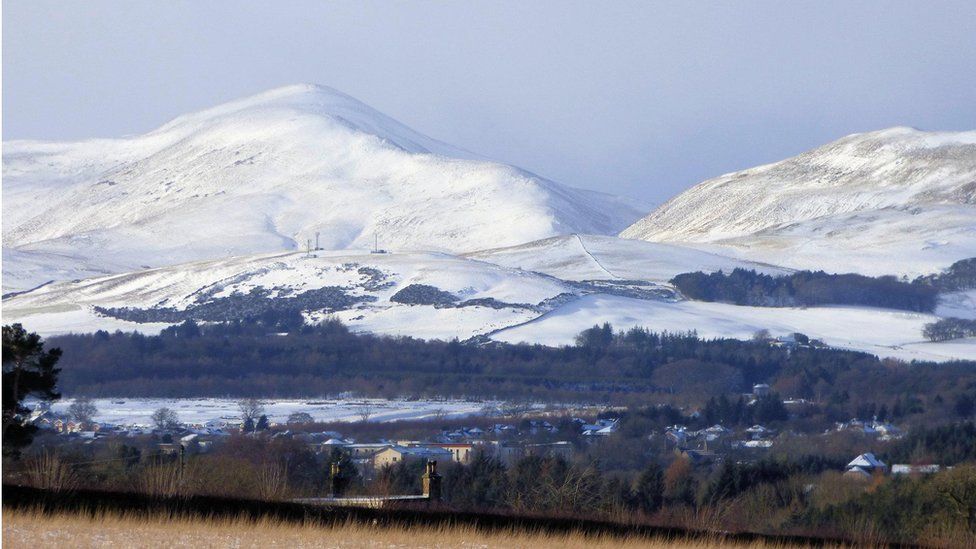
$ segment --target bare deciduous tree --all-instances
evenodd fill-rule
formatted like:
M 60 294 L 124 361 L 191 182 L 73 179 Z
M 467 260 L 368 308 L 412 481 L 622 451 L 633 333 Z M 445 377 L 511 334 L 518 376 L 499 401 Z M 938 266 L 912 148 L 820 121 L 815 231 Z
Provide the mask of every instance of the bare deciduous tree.
M 276 462 L 266 464 L 258 470 L 257 477 L 258 498 L 269 501 L 283 499 L 287 493 L 287 469 L 284 464 Z
M 358 408 L 358 414 L 360 417 L 362 422 L 368 422 L 373 412 L 372 406 L 368 403 L 364 403 L 363 405 Z
M 70 465 L 66 463 L 54 452 L 45 452 L 40 455 L 29 459 L 26 464 L 25 473 L 29 484 L 35 487 L 56 492 L 71 491 L 78 483 L 78 476 Z
M 239 401 L 238 404 L 243 422 L 247 422 L 249 420 L 254 423 L 265 413 L 265 409 L 261 401 L 255 398 L 249 398 Z
M 519 418 L 525 415 L 533 409 L 532 404 L 526 401 L 513 401 L 513 402 L 506 403 L 502 409 L 502 414 L 510 417 Z
M 151 419 L 156 428 L 162 430 L 172 430 L 178 428 L 180 423 L 177 414 L 171 409 L 167 407 L 162 407 L 153 412 Z
M 85 425 L 91 424 L 98 412 L 97 408 L 91 399 L 86 397 L 80 397 L 75 399 L 68 409 L 68 414 L 78 423 Z

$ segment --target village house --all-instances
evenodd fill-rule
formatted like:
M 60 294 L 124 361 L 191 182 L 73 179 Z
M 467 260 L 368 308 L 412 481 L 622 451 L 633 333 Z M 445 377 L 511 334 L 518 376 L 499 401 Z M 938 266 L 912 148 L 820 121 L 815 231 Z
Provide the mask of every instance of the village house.
M 871 477 L 875 474 L 884 474 L 887 470 L 887 465 L 875 457 L 873 453 L 865 453 L 858 456 L 847 465 L 844 476 L 850 478 L 863 479 L 867 479 Z
M 410 447 L 400 446 L 391 446 L 376 453 L 373 457 L 373 461 L 374 467 L 378 469 L 387 466 L 391 466 L 401 462 L 416 460 L 421 459 L 429 461 L 435 461 L 448 462 L 452 460 L 453 456 L 451 452 L 442 448 L 425 446 L 414 446 Z
M 729 436 L 733 434 L 732 430 L 728 429 L 718 423 L 712 426 L 698 431 L 698 435 L 704 437 L 707 442 L 715 441 Z
M 901 429 L 892 424 L 875 420 L 869 421 L 864 421 L 857 419 L 852 419 L 846 422 L 837 423 L 834 430 L 839 432 L 844 431 L 855 432 L 866 436 L 875 437 L 882 441 L 898 439 L 904 435 Z
M 475 450 L 475 445 L 471 443 L 433 443 L 428 445 L 429 447 L 436 448 L 441 448 L 450 452 L 452 456 L 452 461 L 466 465 L 470 463 L 474 456 Z
M 679 456 L 688 460 L 693 465 L 700 465 L 713 462 L 721 459 L 720 455 L 710 452 L 688 449 L 676 449 L 675 453 Z
M 792 350 L 798 346 L 796 334 L 787 334 L 789 335 L 780 336 L 776 337 L 770 344 L 775 347 L 780 347 Z
M 338 438 L 330 438 L 317 445 L 318 451 L 328 454 L 331 454 L 334 449 L 339 448 L 346 448 L 352 446 L 353 442 Z
M 582 424 L 580 428 L 583 436 L 608 436 L 617 431 L 618 425 L 618 419 L 601 419 L 592 424 Z
M 349 452 L 351 458 L 357 465 L 367 469 L 374 467 L 374 457 L 380 452 L 392 446 L 392 444 L 385 442 L 377 443 L 356 443 L 343 446 L 343 449 Z
M 524 447 L 520 444 L 513 442 L 488 441 L 483 447 L 488 454 L 493 456 L 506 466 L 510 466 L 523 457 L 524 453 Z
M 733 435 L 733 431 L 718 424 L 698 431 L 694 433 L 695 437 L 698 442 L 701 449 L 706 451 L 711 450 L 713 451 L 719 448 L 729 446 L 728 438 Z
M 742 440 L 740 441 L 736 441 L 732 443 L 732 448 L 739 449 L 765 449 L 773 447 L 773 440 Z
M 567 461 L 571 460 L 574 452 L 574 449 L 571 443 L 566 441 L 559 441 L 550 443 L 530 444 L 524 445 L 524 456 L 530 456 L 560 458 Z
M 676 426 L 678 425 L 667 428 L 665 432 L 665 438 L 668 445 L 673 447 L 682 448 L 687 446 L 689 439 L 689 434 L 684 426 Z
M 495 424 L 491 431 L 497 435 L 513 435 L 517 433 L 517 430 L 514 425 L 506 424 Z
M 769 429 L 762 425 L 756 424 L 746 429 L 745 431 L 752 440 L 765 440 L 771 438 L 775 433 L 773 430 Z
M 554 433 L 559 430 L 549 422 L 544 420 L 528 420 L 528 432 L 531 434 L 535 434 L 542 432 Z

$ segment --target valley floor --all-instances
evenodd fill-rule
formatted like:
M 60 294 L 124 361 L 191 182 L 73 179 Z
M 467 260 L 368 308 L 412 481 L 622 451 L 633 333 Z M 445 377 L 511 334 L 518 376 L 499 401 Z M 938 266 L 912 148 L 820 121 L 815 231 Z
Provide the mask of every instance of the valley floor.
M 746 547 L 767 548 L 787 546 L 762 542 L 734 544 L 715 539 L 689 540 L 674 540 L 662 538 L 591 536 L 578 533 L 564 534 L 548 534 L 544 532 L 510 531 L 485 532 L 466 526 L 420 527 L 383 527 L 355 524 L 332 527 L 312 523 L 298 524 L 272 520 L 173 518 L 161 516 L 128 516 L 105 514 L 93 518 L 83 514 L 65 513 L 53 515 L 5 509 L 3 515 L 3 543 L 5 547 L 40 549 L 50 547 L 218 547 L 375 548 L 450 548 L 482 547 L 505 548 L 558 547 L 565 549 L 656 548 L 696 549 L 708 547 Z

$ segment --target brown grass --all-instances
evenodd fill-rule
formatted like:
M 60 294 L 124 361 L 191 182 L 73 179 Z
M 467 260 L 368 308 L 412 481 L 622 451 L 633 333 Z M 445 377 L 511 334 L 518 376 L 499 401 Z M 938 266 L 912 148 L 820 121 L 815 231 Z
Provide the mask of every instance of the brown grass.
M 274 520 L 179 518 L 139 515 L 63 513 L 51 515 L 38 512 L 4 509 L 2 521 L 4 547 L 39 549 L 50 547 L 238 547 L 242 548 L 259 547 L 409 548 L 418 547 L 441 548 L 473 548 L 477 547 L 510 548 L 555 547 L 566 549 L 656 548 L 699 549 L 714 547 L 774 548 L 784 546 L 770 543 L 733 544 L 715 539 L 690 540 L 674 540 L 631 537 L 588 536 L 580 533 L 560 534 L 518 531 L 483 532 L 467 526 L 417 527 L 382 527 L 351 523 L 339 526 L 327 526 L 315 523 L 291 523 Z

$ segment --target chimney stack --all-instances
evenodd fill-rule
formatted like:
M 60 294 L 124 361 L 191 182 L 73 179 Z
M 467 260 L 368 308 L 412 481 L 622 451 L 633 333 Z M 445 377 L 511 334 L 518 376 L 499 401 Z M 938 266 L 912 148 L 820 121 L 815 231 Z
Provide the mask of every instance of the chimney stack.
M 437 462 L 434 460 L 428 460 L 426 466 L 426 471 L 422 478 L 423 495 L 427 497 L 428 502 L 440 502 L 442 493 L 441 488 L 442 476 L 436 471 Z
M 332 497 L 335 498 L 341 497 L 342 493 L 342 480 L 340 476 L 340 467 L 338 462 L 333 462 L 330 468 Z

